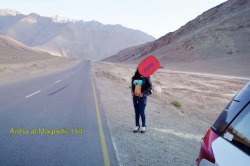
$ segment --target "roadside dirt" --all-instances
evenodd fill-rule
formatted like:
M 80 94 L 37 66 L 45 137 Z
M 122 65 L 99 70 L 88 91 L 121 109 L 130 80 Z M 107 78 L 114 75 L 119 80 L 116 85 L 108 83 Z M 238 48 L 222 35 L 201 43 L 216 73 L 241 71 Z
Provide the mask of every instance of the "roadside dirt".
M 6 57 L 1 57 L 0 66 L 0 86 L 6 84 L 19 81 L 22 80 L 40 76 L 55 72 L 69 68 L 73 66 L 81 61 L 81 59 L 77 59 L 60 57 L 46 56 L 42 58 L 33 58 L 33 60 L 30 56 L 24 57 L 25 56 L 14 58 L 8 58 L 8 56 L 4 56 Z
M 183 73 L 164 70 L 157 70 L 151 77 L 153 88 L 160 87 L 162 91 L 161 93 L 154 92 L 147 100 L 146 113 L 146 134 L 132 132 L 135 126 L 134 117 L 134 110 L 132 102 L 132 98 L 130 92 L 130 84 L 131 78 L 136 70 L 136 66 L 106 62 L 92 61 L 92 67 L 96 82 L 101 95 L 101 99 L 104 107 L 107 120 L 110 130 L 113 142 L 117 155 L 119 164 L 123 166 L 129 165 L 140 166 L 163 165 L 161 166 L 171 165 L 185 166 L 190 165 L 196 165 L 196 158 L 198 157 L 200 146 L 200 140 L 227 104 L 232 98 L 245 84 L 247 80 L 239 80 L 229 77 L 223 77 L 208 75 L 203 75 L 192 73 Z M 177 101 L 182 104 L 182 108 L 177 108 L 171 104 L 171 101 Z

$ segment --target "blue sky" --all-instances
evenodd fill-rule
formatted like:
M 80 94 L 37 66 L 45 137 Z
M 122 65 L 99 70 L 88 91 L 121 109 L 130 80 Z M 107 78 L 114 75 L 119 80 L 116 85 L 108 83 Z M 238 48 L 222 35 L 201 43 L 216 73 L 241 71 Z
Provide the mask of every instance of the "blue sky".
M 24 14 L 36 13 L 42 16 L 48 16 L 50 17 L 59 14 L 73 19 L 89 21 L 94 20 L 98 21 L 104 24 L 120 24 L 126 27 L 141 30 L 157 38 L 158 38 L 168 33 L 176 30 L 183 25 L 209 9 L 218 5 L 226 1 L 227 0 L 180 0 L 176 1 L 172 0 L 21 0 L 1 0 L 0 5 L 1 9 L 11 9 L 16 10 Z

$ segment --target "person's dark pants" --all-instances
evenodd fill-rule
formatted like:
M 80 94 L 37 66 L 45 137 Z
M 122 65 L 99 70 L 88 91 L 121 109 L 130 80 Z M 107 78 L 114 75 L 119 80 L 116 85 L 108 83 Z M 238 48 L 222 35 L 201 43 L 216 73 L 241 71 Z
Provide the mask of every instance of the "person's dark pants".
M 136 126 L 139 126 L 139 120 L 141 115 L 142 123 L 142 127 L 146 127 L 146 122 L 145 109 L 147 101 L 147 97 L 145 97 L 139 98 L 139 96 L 135 96 L 133 97 L 133 101 L 135 112 L 135 118 Z

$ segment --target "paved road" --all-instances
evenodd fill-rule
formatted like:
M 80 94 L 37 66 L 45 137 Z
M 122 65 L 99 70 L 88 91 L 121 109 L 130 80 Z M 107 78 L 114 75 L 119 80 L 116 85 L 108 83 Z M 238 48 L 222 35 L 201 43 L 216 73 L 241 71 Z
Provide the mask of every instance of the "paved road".
M 18 166 L 39 165 L 48 166 L 65 165 L 69 166 L 80 165 L 89 165 L 94 166 L 109 165 L 117 165 L 117 161 L 102 106 L 100 100 L 98 91 L 92 87 L 94 86 L 91 74 L 91 61 L 84 61 L 70 69 L 61 72 L 8 85 L 0 86 L 0 165 L 8 166 L 9 165 Z

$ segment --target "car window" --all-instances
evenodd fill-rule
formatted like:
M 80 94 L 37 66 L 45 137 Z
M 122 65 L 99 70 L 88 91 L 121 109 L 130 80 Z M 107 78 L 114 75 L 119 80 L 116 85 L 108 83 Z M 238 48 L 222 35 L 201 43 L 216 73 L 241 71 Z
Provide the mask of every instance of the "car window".
M 248 104 L 230 125 L 225 131 L 223 135 L 224 138 L 231 142 L 236 146 L 245 152 L 249 155 L 250 155 L 250 115 L 250 104 Z
M 234 101 L 234 98 L 226 107 L 222 112 L 215 122 L 212 127 L 215 132 L 219 135 L 222 135 L 225 130 L 230 122 L 232 121 L 237 114 L 241 111 L 242 107 L 239 103 L 238 101 Z

